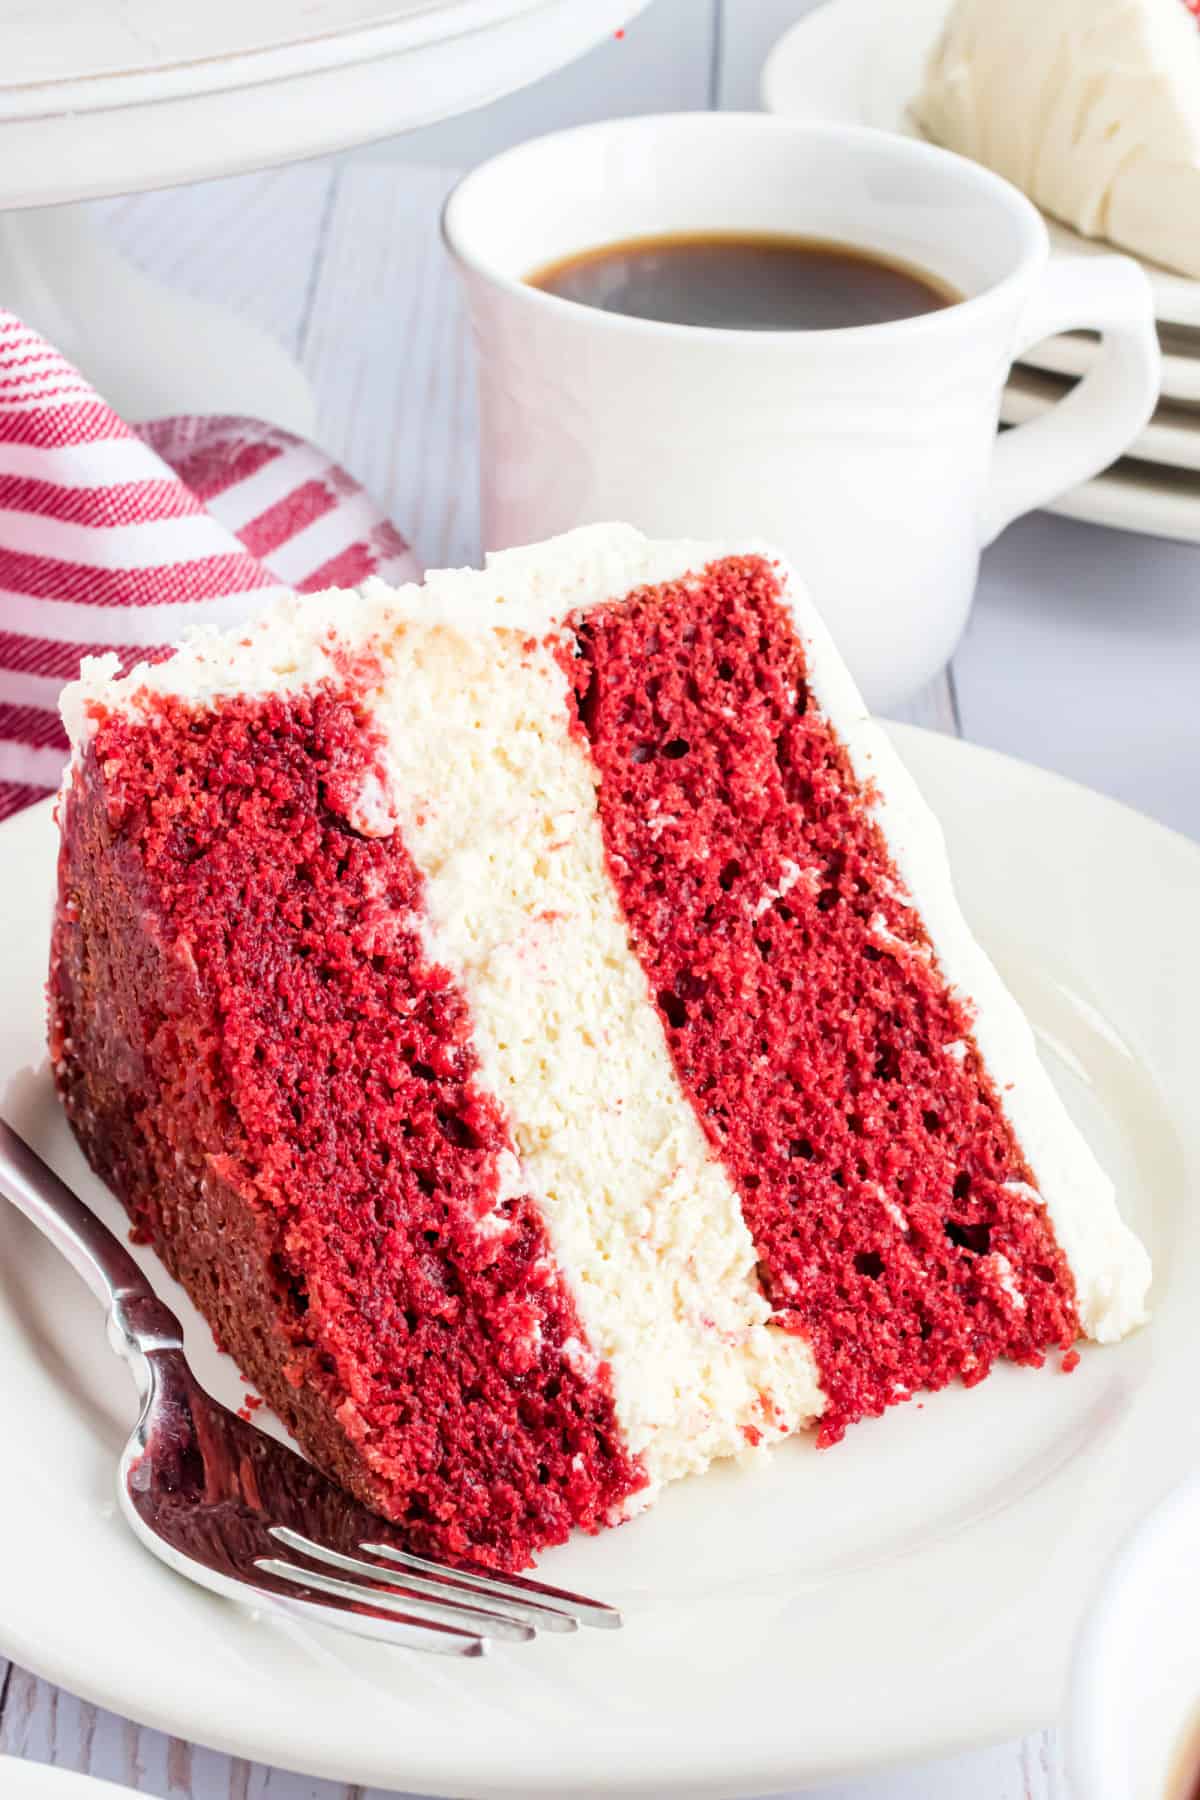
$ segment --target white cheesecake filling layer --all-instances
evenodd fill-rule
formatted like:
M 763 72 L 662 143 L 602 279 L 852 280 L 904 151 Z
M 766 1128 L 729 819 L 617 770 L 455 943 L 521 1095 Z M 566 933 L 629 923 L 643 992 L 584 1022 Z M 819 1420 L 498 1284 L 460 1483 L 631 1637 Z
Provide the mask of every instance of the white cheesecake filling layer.
M 773 1326 L 756 1275 L 756 1254 L 732 1182 L 713 1157 L 677 1078 L 642 968 L 632 951 L 605 860 L 592 765 L 584 743 L 571 730 L 567 676 L 549 647 L 512 630 L 475 634 L 414 621 L 401 625 L 381 648 L 385 679 L 368 704 L 383 739 L 382 778 L 351 822 L 372 835 L 397 830 L 424 875 L 424 932 L 429 958 L 449 970 L 469 1003 L 482 1082 L 505 1109 L 524 1182 L 539 1206 L 595 1351 L 611 1368 L 617 1414 L 630 1450 L 643 1458 L 652 1488 L 800 1427 L 823 1409 L 815 1365 L 808 1343 Z
M 1200 24 L 1179 0 L 957 0 L 929 62 L 922 90 L 912 103 L 915 116 L 932 139 L 991 168 L 1021 187 L 1039 205 L 1085 234 L 1107 240 L 1193 276 L 1200 276 Z
M 599 526 L 490 558 L 486 570 L 431 573 L 425 585 L 392 591 L 370 582 L 359 596 L 339 592 L 284 601 L 238 635 L 199 631 L 172 660 L 114 681 L 115 658 L 93 659 L 65 695 L 62 709 L 77 752 L 91 732 L 88 704 L 137 710 L 141 693 L 170 692 L 203 706 L 224 695 L 294 691 L 342 674 L 344 656 L 390 644 L 393 658 L 407 625 L 420 626 L 426 642 L 440 624 L 472 664 L 512 663 L 498 625 L 540 637 L 572 611 L 619 598 L 637 586 L 679 579 L 725 555 L 763 554 L 778 564 L 807 653 L 812 694 L 846 747 L 857 776 L 877 793 L 877 816 L 903 882 L 925 925 L 945 977 L 971 1011 L 975 1042 L 1037 1183 L 1037 1191 L 1075 1279 L 1082 1330 L 1102 1342 L 1118 1338 L 1145 1320 L 1150 1267 L 1146 1251 L 1119 1218 L 1113 1190 L 1039 1062 L 1031 1028 L 966 924 L 954 893 L 941 829 L 884 733 L 873 723 L 812 602 L 773 551 L 759 544 L 655 543 L 625 526 Z M 458 732 L 456 758 L 500 730 L 484 711 L 469 729 L 448 705 L 440 719 L 421 721 L 424 702 L 399 673 L 379 705 L 395 770 L 412 767 L 417 735 L 444 759 L 418 785 L 427 794 L 453 775 L 443 733 Z M 560 776 L 531 764 L 521 780 L 564 781 L 574 807 L 592 779 L 590 762 L 575 738 L 549 734 L 541 740 L 546 763 L 560 763 Z M 605 985 L 614 1044 L 641 1043 L 648 1030 L 629 990 Z M 563 716 L 563 676 L 545 651 L 537 651 L 523 680 L 540 668 L 539 717 Z M 575 1273 L 576 1247 L 560 1235 L 555 1240 L 598 1346 L 609 1341 L 588 1309 L 592 1286 Z M 420 846 L 421 829 L 405 803 L 403 828 L 418 858 L 453 854 L 453 844 Z M 620 1406 L 649 1420 L 656 1406 L 635 1399 L 612 1356 Z M 503 803 L 515 830 L 519 781 L 505 801 L 503 785 L 487 790 L 487 817 Z M 701 1136 L 684 1095 L 672 1087 L 682 1114 L 681 1145 Z M 803 1398 L 804 1370 L 796 1366 L 795 1412 L 818 1411 L 814 1375 L 811 1397 Z M 728 1184 L 719 1171 L 704 1178 L 722 1184 L 722 1199 L 749 1244 Z M 529 896 L 508 915 L 528 923 L 528 912 L 560 910 Z M 629 1358 L 648 1365 L 655 1353 L 628 1336 Z M 475 947 L 446 945 L 436 953 L 453 968 L 452 954 L 476 955 Z M 594 1068 L 601 1094 L 614 1095 L 613 1074 Z M 628 1257 L 622 1238 L 612 1234 L 605 1253 Z M 615 903 L 604 876 L 598 918 Z M 639 1005 L 652 1008 L 643 977 L 637 968 Z M 431 916 L 447 920 L 430 883 Z M 505 733 L 497 768 L 512 763 Z M 623 1211 L 613 1233 L 625 1232 L 633 1215 Z M 493 1063 L 488 1075 L 502 1094 L 502 1074 Z M 585 854 L 577 825 L 572 856 Z M 730 1268 L 738 1257 L 723 1250 L 720 1266 Z M 556 1190 L 542 1197 L 552 1215 Z M 661 1035 L 653 1040 L 669 1069 Z M 582 906 L 586 882 L 570 903 Z M 477 1006 L 481 1038 L 489 1029 Z M 502 904 L 499 886 L 489 904 Z

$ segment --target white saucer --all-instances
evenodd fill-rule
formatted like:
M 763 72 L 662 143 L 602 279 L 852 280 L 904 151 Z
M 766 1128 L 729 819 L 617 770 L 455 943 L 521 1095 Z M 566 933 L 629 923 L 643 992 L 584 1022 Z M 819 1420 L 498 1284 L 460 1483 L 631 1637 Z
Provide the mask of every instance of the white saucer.
M 1131 459 L 1123 459 L 1102 475 L 1062 496 L 1045 510 L 1082 522 L 1181 542 L 1200 543 L 1200 475 Z
M 547 1555 L 545 1578 L 601 1595 L 626 1610 L 625 1631 L 554 1639 L 455 1666 L 323 1632 L 287 1629 L 198 1590 L 144 1554 L 113 1511 L 114 1462 L 135 1410 L 127 1372 L 107 1351 L 99 1311 L 69 1269 L 21 1218 L 0 1207 L 0 1425 L 6 1450 L 0 1494 L 0 1651 L 91 1701 L 191 1741 L 342 1782 L 429 1794 L 488 1797 L 734 1796 L 833 1781 L 895 1760 L 930 1758 L 1049 1724 L 1063 1696 L 1071 1639 L 1101 1570 L 1126 1530 L 1200 1458 L 1200 1417 L 1191 1386 L 1200 1358 L 1200 1118 L 1195 1103 L 1200 964 L 1191 951 L 1200 904 L 1200 848 L 1110 801 L 1046 773 L 942 737 L 900 727 L 894 737 L 944 822 L 966 911 L 1032 1016 L 1066 1098 L 1118 1183 L 1126 1216 L 1146 1237 L 1157 1264 L 1153 1326 L 1117 1348 L 1086 1348 L 1077 1371 L 1001 1369 L 975 1391 L 949 1390 L 860 1427 L 826 1454 L 796 1441 L 756 1471 L 721 1470 L 668 1491 L 658 1507 L 627 1527 Z M 0 1107 L 112 1222 L 119 1210 L 85 1169 L 56 1109 L 43 1053 L 42 992 L 55 837 L 46 807 L 0 827 L 0 877 L 8 904 L 0 948 Z M 145 1252 L 137 1252 L 182 1316 L 197 1366 L 223 1398 L 240 1400 L 242 1386 L 201 1323 Z
M 1164 403 L 1156 411 L 1150 423 L 1130 447 L 1129 458 L 1177 470 L 1200 471 L 1200 410 L 1194 411 Z M 1072 380 L 1034 368 L 1026 367 L 1023 363 L 1014 367 L 1002 396 L 1001 421 L 1009 425 L 1025 424 L 1040 416 L 1065 396 L 1075 384 Z
M 1050 338 L 1022 353 L 1022 365 L 1065 376 L 1081 377 L 1089 371 L 1097 353 L 1098 340 L 1094 335 L 1071 333 Z M 1163 400 L 1200 405 L 1200 335 L 1197 336 L 1194 353 L 1189 354 L 1172 347 L 1189 334 L 1168 327 L 1162 335 L 1161 364 L 1161 391 Z
M 922 135 L 908 108 L 920 84 L 927 56 L 948 13 L 951 0 L 906 0 L 901 7 L 892 0 L 826 0 L 826 4 L 801 19 L 774 47 L 763 69 L 762 94 L 766 109 L 791 116 L 855 122 L 915 136 Z M 1145 261 L 1141 262 L 1154 290 L 1156 316 L 1165 324 L 1200 327 L 1200 282 Z M 1106 254 L 1113 246 L 1086 238 L 1053 220 L 1046 219 L 1055 246 L 1084 254 Z
M 761 81 L 765 108 L 787 116 L 864 124 L 909 135 L 921 135 L 908 109 L 930 49 L 947 13 L 950 0 L 909 0 L 899 9 L 889 0 L 829 0 L 786 33 L 768 56 Z M 1045 509 L 1071 518 L 1146 534 L 1200 543 L 1200 480 L 1181 470 L 1159 466 L 1158 461 L 1125 459 L 1103 475 L 1062 497 Z M 1143 262 L 1154 291 L 1156 314 L 1168 331 L 1200 327 L 1200 283 Z M 1175 347 L 1169 354 L 1163 395 L 1200 400 L 1200 360 Z M 1082 237 L 1053 220 L 1046 219 L 1054 247 L 1085 255 L 1108 254 L 1112 247 Z M 1080 369 L 1064 367 L 1062 373 L 1084 373 L 1088 339 L 1054 338 L 1049 354 L 1059 360 L 1085 363 Z M 1025 359 L 1046 367 L 1045 345 Z

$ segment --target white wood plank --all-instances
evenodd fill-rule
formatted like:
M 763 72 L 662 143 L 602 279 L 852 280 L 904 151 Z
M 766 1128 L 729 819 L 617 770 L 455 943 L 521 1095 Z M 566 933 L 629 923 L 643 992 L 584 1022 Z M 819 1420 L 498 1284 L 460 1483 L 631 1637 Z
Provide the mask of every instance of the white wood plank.
M 715 103 L 725 109 L 756 110 L 760 107 L 759 78 L 767 54 L 783 33 L 805 13 L 814 9 L 823 0 L 721 0 L 719 23 L 719 79 Z
M 356 1787 L 294 1775 L 230 1757 L 143 1728 L 67 1694 L 14 1667 L 0 1722 L 0 1753 L 74 1770 L 123 1784 L 155 1800 L 386 1800 L 385 1796 Z
M 271 332 L 294 353 L 299 349 L 309 294 L 309 287 L 334 176 L 332 165 L 325 161 L 190 187 L 96 203 L 88 210 L 98 229 L 147 273 L 195 297 L 226 305 L 239 315 Z
M 607 40 L 570 67 L 476 113 L 349 153 L 347 160 L 416 161 L 449 167 L 468 167 L 510 145 L 567 126 L 618 115 L 703 108 L 711 104 L 717 0 L 653 0 L 645 12 L 630 23 L 621 41 Z
M 316 278 L 302 357 L 319 396 L 322 440 L 367 487 L 395 520 L 427 566 L 450 566 L 478 560 L 477 434 L 472 352 L 464 326 L 456 281 L 438 238 L 438 215 L 445 192 L 454 179 L 452 172 L 427 167 L 399 172 L 380 164 L 353 164 L 339 169 L 321 267 Z
M 1053 769 L 1114 796 L 1194 837 L 1200 837 L 1200 704 L 1200 552 L 1196 548 L 1083 525 L 1041 514 L 1012 527 L 985 556 L 978 597 L 955 666 L 965 733 L 968 738 Z

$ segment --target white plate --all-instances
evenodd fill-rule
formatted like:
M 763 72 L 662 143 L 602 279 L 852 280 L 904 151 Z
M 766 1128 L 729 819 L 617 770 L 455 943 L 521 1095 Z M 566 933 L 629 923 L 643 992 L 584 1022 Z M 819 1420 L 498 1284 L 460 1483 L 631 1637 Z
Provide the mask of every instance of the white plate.
M 5 1800 L 137 1800 L 132 1789 L 48 1765 L 0 1756 L 0 1792 Z
M 1002 1368 L 975 1391 L 951 1390 L 859 1427 L 827 1454 L 795 1441 L 756 1471 L 721 1470 L 668 1491 L 657 1508 L 627 1527 L 547 1555 L 543 1573 L 624 1607 L 625 1631 L 555 1639 L 458 1667 L 256 1617 L 173 1576 L 142 1551 L 112 1512 L 113 1464 L 134 1410 L 126 1371 L 106 1352 L 99 1314 L 70 1271 L 17 1215 L 0 1210 L 0 1428 L 8 1448 L 0 1491 L 0 1650 L 89 1700 L 184 1738 L 323 1777 L 424 1793 L 516 1797 L 746 1795 L 836 1779 L 894 1759 L 931 1757 L 1047 1724 L 1060 1704 L 1072 1634 L 1105 1561 L 1128 1528 L 1200 1457 L 1200 1414 L 1192 1392 L 1200 1354 L 1200 1117 L 1196 1107 L 1200 848 L 1095 794 L 1013 761 L 908 727 L 894 736 L 946 825 L 966 911 L 1031 1013 L 1068 1101 L 1120 1185 L 1123 1207 L 1156 1256 L 1155 1323 L 1121 1347 L 1086 1350 L 1075 1374 Z M 42 1052 L 42 986 L 54 841 L 44 807 L 0 828 L 0 880 L 8 911 L 0 945 L 0 1105 L 111 1221 L 118 1209 L 86 1171 L 56 1110 Z M 242 1387 L 178 1292 L 156 1271 L 160 1288 L 182 1313 L 197 1365 L 225 1399 Z
M 926 58 L 947 15 L 951 0 L 850 0 L 831 0 L 799 21 L 774 47 L 762 72 L 762 94 L 766 109 L 791 116 L 856 122 L 910 135 L 922 135 L 908 108 L 919 87 Z M 1172 325 L 1200 326 L 1200 282 L 1142 260 L 1154 291 L 1156 316 Z M 1112 246 L 1085 238 L 1053 220 L 1046 219 L 1055 246 L 1084 254 L 1106 254 Z
M 1098 339 L 1093 335 L 1070 333 L 1050 338 L 1022 353 L 1022 363 L 1030 367 L 1066 376 L 1081 377 L 1089 371 L 1097 353 Z M 1162 337 L 1161 392 L 1164 400 L 1200 404 L 1200 336 L 1196 339 L 1195 354 L 1173 347 L 1189 334 L 1181 333 L 1177 335 L 1169 327 Z
M 1171 469 L 1200 471 L 1200 409 L 1191 411 L 1181 406 L 1162 404 L 1156 410 L 1150 423 L 1130 447 L 1129 457 Z M 1072 380 L 1020 364 L 1013 368 L 1002 396 L 1000 418 L 1005 425 L 1020 425 L 1039 417 L 1065 396 L 1075 384 Z
M 1181 542 L 1200 543 L 1200 475 L 1188 471 L 1130 459 L 1122 459 L 1102 475 L 1064 495 L 1044 510 L 1078 521 Z

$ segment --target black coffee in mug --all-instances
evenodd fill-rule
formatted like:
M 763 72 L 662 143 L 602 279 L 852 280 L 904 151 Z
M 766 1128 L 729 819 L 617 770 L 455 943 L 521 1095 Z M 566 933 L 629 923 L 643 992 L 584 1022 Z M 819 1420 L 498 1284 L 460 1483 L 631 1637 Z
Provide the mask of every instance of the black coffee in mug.
M 564 299 L 624 316 L 688 326 L 761 331 L 822 330 L 887 323 L 937 311 L 957 303 L 963 297 L 930 273 L 858 247 L 812 237 L 730 231 L 655 235 L 604 245 L 560 259 L 529 274 L 528 284 Z

